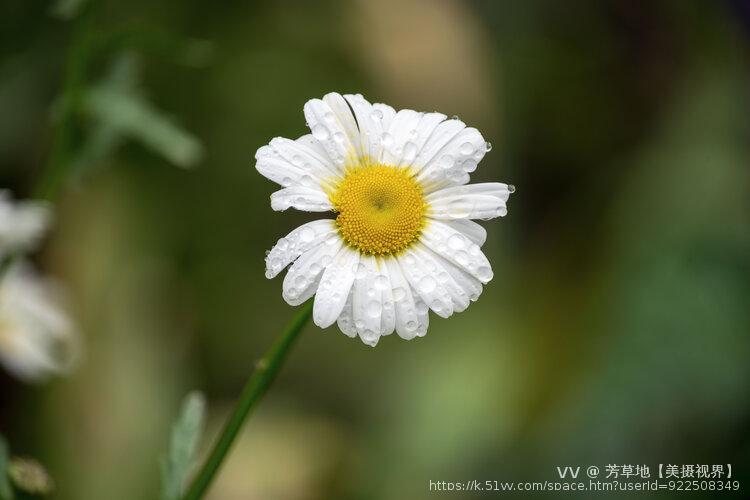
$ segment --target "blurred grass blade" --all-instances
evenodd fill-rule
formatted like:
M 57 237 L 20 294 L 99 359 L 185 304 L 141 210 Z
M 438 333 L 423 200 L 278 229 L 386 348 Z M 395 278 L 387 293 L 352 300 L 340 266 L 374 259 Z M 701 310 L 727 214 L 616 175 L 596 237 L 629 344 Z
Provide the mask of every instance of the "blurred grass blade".
M 187 477 L 194 462 L 195 454 L 203 429 L 205 417 L 205 398 L 202 393 L 196 391 L 187 395 L 183 402 L 179 418 L 173 426 L 168 454 L 162 464 L 162 500 L 178 500 L 182 495 Z
M 14 500 L 14 495 L 13 490 L 9 481 L 8 471 L 9 463 L 9 451 L 7 443 L 2 435 L 0 435 L 0 500 Z
M 114 127 L 125 135 L 138 140 L 177 166 L 188 167 L 195 165 L 203 156 L 203 149 L 199 140 L 176 124 L 142 97 L 137 94 L 123 91 L 112 86 L 102 85 L 90 89 L 87 93 L 85 101 L 86 110 L 96 119 L 106 125 Z

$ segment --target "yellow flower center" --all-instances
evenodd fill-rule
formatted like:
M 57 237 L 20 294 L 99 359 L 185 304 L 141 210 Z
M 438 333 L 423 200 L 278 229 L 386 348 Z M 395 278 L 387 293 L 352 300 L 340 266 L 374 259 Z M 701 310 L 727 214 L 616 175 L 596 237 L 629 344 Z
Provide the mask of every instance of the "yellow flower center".
M 366 254 L 394 254 L 404 249 L 417 239 L 424 225 L 426 206 L 421 186 L 408 169 L 382 165 L 369 165 L 351 169 L 329 196 L 335 209 L 339 214 L 336 219 L 340 234 L 346 243 Z

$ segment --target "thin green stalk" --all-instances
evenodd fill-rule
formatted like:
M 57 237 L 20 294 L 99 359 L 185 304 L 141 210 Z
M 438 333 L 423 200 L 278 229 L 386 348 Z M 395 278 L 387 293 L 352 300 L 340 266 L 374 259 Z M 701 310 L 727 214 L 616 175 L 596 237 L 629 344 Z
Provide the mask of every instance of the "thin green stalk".
M 192 482 L 183 500 L 197 500 L 203 497 L 224 460 L 247 417 L 266 392 L 276 377 L 300 332 L 312 316 L 313 301 L 309 300 L 291 321 L 284 332 L 279 336 L 266 354 L 256 365 L 255 370 L 247 382 L 240 396 L 232 415 L 226 423 L 219 438 L 206 461 Z
M 51 202 L 56 198 L 64 182 L 72 157 L 78 130 L 78 118 L 85 81 L 86 71 L 89 64 L 93 1 L 85 6 L 73 25 L 70 46 L 67 51 L 61 92 L 58 98 L 58 106 L 50 152 L 33 192 L 33 197 Z M 19 253 L 12 253 L 0 258 L 0 280 L 20 257 Z
M 91 29 L 93 21 L 93 2 L 89 2 L 73 23 L 71 41 L 67 53 L 61 93 L 58 99 L 56 123 L 49 156 L 34 191 L 35 198 L 53 201 L 62 186 L 69 168 L 80 131 L 79 117 L 84 90 L 87 70 L 91 53 Z

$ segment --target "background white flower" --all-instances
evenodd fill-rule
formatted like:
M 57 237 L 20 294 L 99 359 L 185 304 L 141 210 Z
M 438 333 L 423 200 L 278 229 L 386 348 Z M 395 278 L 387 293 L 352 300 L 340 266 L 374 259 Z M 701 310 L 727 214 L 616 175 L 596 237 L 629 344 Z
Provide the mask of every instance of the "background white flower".
M 0 280 L 0 361 L 7 369 L 21 380 L 29 382 L 42 381 L 50 376 L 67 373 L 74 365 L 79 356 L 80 347 L 77 334 L 69 317 L 60 305 L 59 292 L 54 284 L 35 275 L 29 265 L 21 263 L 13 265 Z
M 18 202 L 13 201 L 11 194 L 8 190 L 0 190 L 0 259 L 13 252 L 31 249 L 36 245 L 46 231 L 51 219 L 51 211 L 45 203 L 28 201 Z
M 367 345 L 376 345 L 380 337 L 396 331 L 405 340 L 424 335 L 429 325 L 428 309 L 445 318 L 466 309 L 493 277 L 492 268 L 480 248 L 487 236 L 484 229 L 470 219 L 488 219 L 506 215 L 506 202 L 514 187 L 501 183 L 465 184 L 490 146 L 477 130 L 439 113 L 422 113 L 411 110 L 396 111 L 385 104 L 371 104 L 360 95 L 331 94 L 306 102 L 304 113 L 312 133 L 295 140 L 276 138 L 256 152 L 256 170 L 284 188 L 270 195 L 273 210 L 296 209 L 315 212 L 334 211 L 337 219 L 318 220 L 302 225 L 280 240 L 266 257 L 266 277 L 271 278 L 291 264 L 283 284 L 283 297 L 290 305 L 298 305 L 315 295 L 313 319 L 323 329 L 337 322 L 343 333 L 361 338 Z

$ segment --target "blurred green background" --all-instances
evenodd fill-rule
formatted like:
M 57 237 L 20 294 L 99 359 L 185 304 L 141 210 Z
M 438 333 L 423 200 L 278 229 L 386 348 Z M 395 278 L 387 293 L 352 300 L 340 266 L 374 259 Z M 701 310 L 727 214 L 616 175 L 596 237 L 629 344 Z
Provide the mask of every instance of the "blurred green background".
M 264 251 L 312 214 L 271 212 L 268 195 L 276 188 L 254 170 L 254 152 L 274 136 L 297 137 L 306 133 L 302 104 L 329 91 L 360 92 L 374 102 L 459 116 L 494 144 L 472 179 L 516 184 L 506 218 L 483 223 L 490 235 L 484 248 L 496 273 L 478 303 L 448 321 L 432 316 L 428 336 L 407 343 L 391 335 L 373 349 L 337 331 L 308 327 L 277 382 L 248 426 L 208 498 L 273 500 L 471 498 L 470 494 L 429 493 L 428 480 L 554 481 L 556 466 L 624 464 L 733 464 L 736 479 L 750 480 L 750 30 L 750 3 L 743 1 L 562 1 L 494 2 L 365 0 L 309 2 L 100 1 L 85 15 L 76 14 L 77 1 L 4 1 L 0 40 L 0 186 L 29 197 L 49 154 L 66 68 L 85 58 L 79 77 L 86 105 L 74 118 L 72 175 L 60 197 L 56 226 L 36 259 L 40 267 L 65 283 L 85 341 L 85 360 L 73 376 L 30 387 L 0 373 L 0 427 L 16 452 L 42 459 L 58 483 L 55 498 L 79 500 L 155 498 L 159 489 L 159 462 L 182 396 L 195 387 L 209 396 L 207 448 L 253 365 L 294 312 L 281 298 L 281 279 L 264 279 Z M 661 492 L 638 497 L 679 498 L 686 494 Z M 716 498 L 708 492 L 690 494 L 692 498 Z

